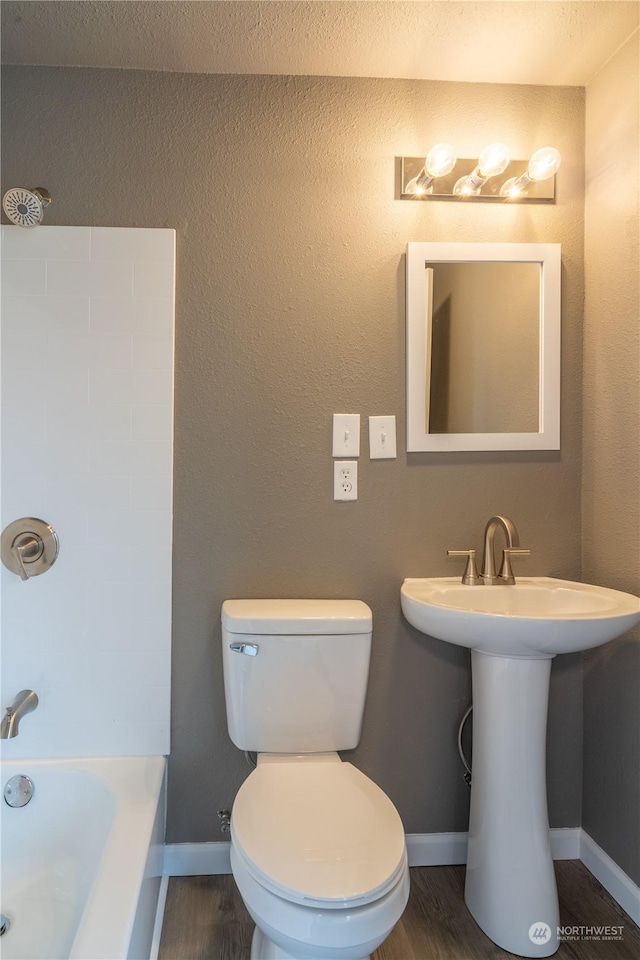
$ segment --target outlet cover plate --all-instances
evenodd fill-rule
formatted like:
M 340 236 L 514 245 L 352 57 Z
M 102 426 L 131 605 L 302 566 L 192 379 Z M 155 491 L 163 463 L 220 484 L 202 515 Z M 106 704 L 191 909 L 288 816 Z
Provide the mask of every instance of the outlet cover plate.
M 334 463 L 334 500 L 339 501 L 352 501 L 357 500 L 358 496 L 357 485 L 357 461 L 337 460 Z

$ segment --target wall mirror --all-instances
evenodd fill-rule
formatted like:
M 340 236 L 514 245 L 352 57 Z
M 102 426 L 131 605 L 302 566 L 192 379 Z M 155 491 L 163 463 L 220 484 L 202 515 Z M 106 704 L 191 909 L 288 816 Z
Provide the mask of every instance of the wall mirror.
M 407 247 L 407 451 L 553 450 L 560 448 L 560 244 L 410 242 Z

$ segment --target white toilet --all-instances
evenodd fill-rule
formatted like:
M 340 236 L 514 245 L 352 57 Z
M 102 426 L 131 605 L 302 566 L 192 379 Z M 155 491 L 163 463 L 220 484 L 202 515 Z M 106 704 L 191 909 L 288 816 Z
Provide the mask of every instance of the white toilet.
M 241 749 L 258 752 L 257 766 L 240 788 L 233 805 L 231 825 L 231 864 L 235 881 L 255 925 L 250 960 L 363 960 L 384 941 L 404 911 L 410 890 L 404 830 L 396 808 L 382 790 L 350 763 L 342 762 L 336 751 L 351 749 L 359 743 L 368 675 L 372 626 L 371 610 L 361 601 L 293 600 L 228 600 L 222 606 L 223 663 L 228 727 L 232 742 Z

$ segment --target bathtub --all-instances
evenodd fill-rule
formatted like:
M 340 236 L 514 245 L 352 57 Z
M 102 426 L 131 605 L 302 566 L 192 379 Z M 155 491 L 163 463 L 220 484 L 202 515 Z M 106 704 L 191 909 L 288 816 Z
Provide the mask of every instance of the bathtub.
M 0 940 L 0 956 L 8 960 L 149 960 L 161 878 L 164 829 L 164 789 L 165 757 L 125 757 L 120 758 L 2 761 L 2 791 L 9 778 L 19 773 L 29 776 L 36 786 L 32 800 L 23 808 L 12 808 L 0 800 L 1 856 L 1 912 L 10 918 L 10 927 Z

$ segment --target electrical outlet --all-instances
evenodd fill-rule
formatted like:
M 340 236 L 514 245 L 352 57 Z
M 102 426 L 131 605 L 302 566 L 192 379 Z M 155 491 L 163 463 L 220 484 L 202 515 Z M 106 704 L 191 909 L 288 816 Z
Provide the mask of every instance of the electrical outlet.
M 348 501 L 357 500 L 358 496 L 357 491 L 357 461 L 338 460 L 340 461 L 334 461 L 334 500 L 339 501 Z

